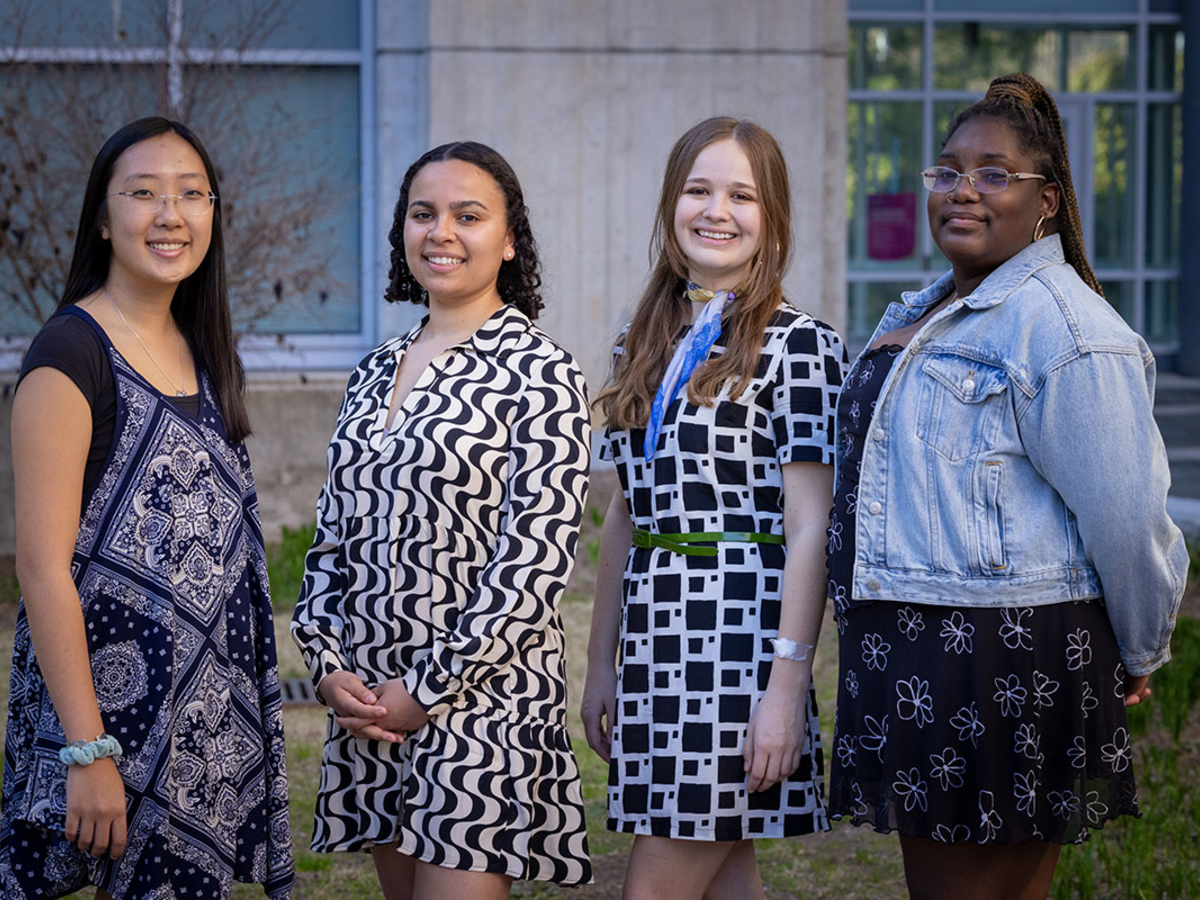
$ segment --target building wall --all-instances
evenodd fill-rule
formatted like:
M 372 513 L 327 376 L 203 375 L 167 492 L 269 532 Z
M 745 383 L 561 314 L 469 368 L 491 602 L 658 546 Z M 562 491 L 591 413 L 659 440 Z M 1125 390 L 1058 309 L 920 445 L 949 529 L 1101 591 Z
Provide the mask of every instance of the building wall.
M 611 340 L 637 296 L 648 267 L 647 251 L 654 209 L 668 151 L 680 134 L 697 121 L 716 113 L 750 117 L 769 129 L 782 144 L 792 171 L 796 257 L 785 285 L 792 300 L 839 328 L 845 319 L 844 259 L 845 53 L 847 18 L 845 1 L 771 0 L 741 5 L 703 0 L 646 3 L 639 0 L 530 0 L 519 4 L 496 4 L 475 0 L 439 0 L 435 3 L 380 4 L 378 30 L 392 46 L 381 49 L 378 82 L 381 134 L 412 130 L 413 84 L 426 84 L 427 146 L 464 138 L 490 143 L 510 160 L 522 181 L 544 262 L 547 305 L 542 325 L 578 357 L 595 389 L 604 374 Z M 381 234 L 386 236 L 396 189 L 412 157 L 380 150 Z M 384 333 L 415 320 L 409 311 L 384 310 Z M 414 21 L 427 28 L 423 46 L 412 37 Z M 388 259 L 385 240 L 378 257 Z
M 380 0 L 375 6 L 375 170 L 376 230 L 377 287 L 383 293 L 390 249 L 386 241 L 398 187 L 407 166 L 427 148 L 449 140 L 472 139 L 492 144 L 510 160 L 521 179 L 542 253 L 547 304 L 541 325 L 577 356 L 595 391 L 604 375 L 611 340 L 631 308 L 648 267 L 647 249 L 658 190 L 668 150 L 683 131 L 708 115 L 725 114 L 752 118 L 770 130 L 782 145 L 793 174 L 795 257 L 784 287 L 794 302 L 840 329 L 845 324 L 844 211 L 846 0 L 767 0 L 741 5 L 705 0 L 529 0 L 501 5 L 479 0 Z M 311 520 L 324 474 L 325 450 L 348 370 L 316 372 L 256 372 L 250 376 L 249 402 L 255 433 L 250 443 L 266 537 L 272 541 L 282 525 L 297 526 Z M 0 396 L 0 554 L 12 554 L 14 535 L 9 421 L 12 375 Z M 377 338 L 383 340 L 415 322 L 421 311 L 380 303 Z

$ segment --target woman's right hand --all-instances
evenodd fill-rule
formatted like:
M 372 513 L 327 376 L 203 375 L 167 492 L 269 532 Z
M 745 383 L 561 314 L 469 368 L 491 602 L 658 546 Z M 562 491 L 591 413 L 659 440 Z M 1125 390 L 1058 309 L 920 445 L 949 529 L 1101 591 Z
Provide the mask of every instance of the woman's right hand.
M 126 843 L 126 813 L 124 784 L 112 758 L 101 758 L 88 765 L 73 765 L 68 767 L 67 780 L 67 810 L 64 833 L 67 840 L 75 843 L 80 850 L 98 858 L 106 853 L 115 860 L 123 853 Z
M 614 719 L 616 699 L 616 673 L 613 664 L 593 663 L 589 665 L 581 705 L 581 714 L 587 741 L 592 750 L 606 762 L 610 761 L 612 738 L 612 727 Z
M 331 672 L 323 677 L 317 687 L 318 693 L 339 717 L 349 717 L 367 719 L 376 719 L 387 714 L 387 710 L 378 704 L 378 698 L 355 673 L 345 670 Z

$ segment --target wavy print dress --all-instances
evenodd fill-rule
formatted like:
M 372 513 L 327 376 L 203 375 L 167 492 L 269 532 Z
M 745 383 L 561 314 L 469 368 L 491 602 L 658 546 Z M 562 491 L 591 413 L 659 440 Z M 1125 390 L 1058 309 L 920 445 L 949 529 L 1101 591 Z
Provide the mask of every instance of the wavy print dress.
M 65 737 L 35 657 L 23 604 L 16 627 L 6 740 L 0 839 L 0 892 L 8 900 L 63 897 L 89 884 L 101 885 L 117 900 L 211 900 L 228 897 L 234 881 L 259 882 L 274 900 L 289 896 L 293 877 L 281 709 L 267 576 L 254 486 L 244 446 L 229 444 L 207 377 L 201 374 L 199 417 L 188 416 L 132 369 L 88 314 L 71 306 L 59 315 L 79 315 L 95 329 L 111 361 L 117 396 L 117 422 L 108 462 L 85 500 L 71 569 L 82 605 L 97 699 L 106 730 L 120 740 L 124 753 L 116 762 L 126 789 L 128 842 L 121 858 L 96 860 L 64 840 L 67 768 L 57 759 Z
M 747 793 L 742 752 L 750 717 L 768 682 L 778 628 L 785 548 L 774 544 L 721 542 L 716 557 L 683 555 L 667 549 L 632 547 L 626 564 L 620 631 L 620 663 L 608 789 L 609 828 L 620 832 L 710 841 L 793 836 L 828 829 L 822 786 L 822 753 L 815 694 L 810 688 L 802 763 L 793 774 L 765 792 Z M 833 412 L 847 357 L 836 332 L 789 305 L 782 305 L 767 329 L 755 378 L 736 401 L 723 392 L 712 407 L 691 405 L 684 389 L 667 410 L 654 459 L 647 465 L 643 454 L 644 429 L 609 431 L 600 452 L 614 461 L 635 528 L 661 533 L 751 532 L 783 535 L 782 465 L 792 462 L 833 462 Z M 712 354 L 724 353 L 724 336 L 714 344 Z
M 402 404 L 390 431 L 385 425 L 399 359 L 423 326 L 372 351 L 351 376 L 329 449 L 329 476 L 319 502 L 317 530 L 292 628 L 317 684 L 330 671 L 351 670 L 370 686 L 399 677 L 432 719 L 400 745 L 356 739 L 329 716 L 313 840 L 318 851 L 355 850 L 398 840 L 401 853 L 441 866 L 578 885 L 591 879 L 578 772 L 567 732 L 563 628 L 557 606 L 572 566 L 588 476 L 588 419 L 583 376 L 571 358 L 513 307 L 505 305 L 468 340 L 433 359 Z

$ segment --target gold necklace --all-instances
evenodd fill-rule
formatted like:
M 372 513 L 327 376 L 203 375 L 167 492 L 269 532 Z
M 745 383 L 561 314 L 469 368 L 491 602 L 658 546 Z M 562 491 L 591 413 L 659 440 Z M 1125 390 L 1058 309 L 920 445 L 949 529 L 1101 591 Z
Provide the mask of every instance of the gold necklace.
M 124 325 L 135 338 L 147 356 L 175 391 L 175 396 L 180 397 L 187 396 L 185 389 L 186 383 L 185 373 L 182 355 L 182 336 L 177 332 L 177 342 L 180 372 L 180 383 L 179 387 L 158 362 L 137 333 L 128 322 L 108 291 L 106 286 L 102 289 Z

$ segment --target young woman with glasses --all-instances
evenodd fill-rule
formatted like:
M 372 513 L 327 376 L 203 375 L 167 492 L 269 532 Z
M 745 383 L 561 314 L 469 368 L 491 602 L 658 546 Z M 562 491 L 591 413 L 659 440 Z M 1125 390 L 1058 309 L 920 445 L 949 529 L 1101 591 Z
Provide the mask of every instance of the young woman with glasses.
M 85 191 L 73 258 L 58 310 L 34 339 L 22 366 L 12 414 L 18 573 L 23 595 L 14 640 L 0 825 L 0 893 L 14 900 L 61 897 L 92 883 L 102 898 L 228 897 L 234 881 L 259 882 L 272 899 L 290 895 L 292 868 L 281 711 L 267 576 L 253 482 L 243 442 L 249 430 L 225 284 L 222 231 L 215 169 L 199 140 L 183 124 L 147 117 L 124 126 L 99 150 Z
M 700 122 L 681 137 L 669 156 L 655 222 L 654 267 L 644 294 L 615 348 L 611 378 L 598 400 L 609 425 L 600 452 L 615 463 L 620 480 L 603 525 L 582 717 L 590 746 L 609 763 L 608 828 L 635 835 L 624 896 L 659 900 L 764 896 L 752 839 L 794 836 L 828 829 L 823 798 L 821 745 L 811 676 L 812 656 L 825 607 L 824 534 L 832 488 L 832 411 L 846 358 L 838 335 L 784 299 L 781 282 L 791 252 L 790 197 L 786 165 L 775 138 L 753 122 L 721 117 Z
M 371 850 L 386 900 L 409 898 L 505 898 L 515 878 L 577 885 L 591 878 L 578 770 L 566 728 L 563 624 L 557 609 L 573 562 L 588 476 L 588 421 L 584 377 L 572 358 L 532 323 L 541 310 L 539 258 L 520 184 L 511 166 L 496 150 L 476 142 L 455 142 L 429 150 L 407 170 L 395 209 L 387 300 L 428 305 L 428 315 L 415 328 L 372 351 L 352 373 L 329 447 L 329 474 L 318 505 L 317 529 L 291 631 L 330 710 L 312 847 L 323 852 Z
M 837 485 L 828 541 L 829 580 L 840 633 L 840 680 L 830 790 L 830 814 L 898 834 L 913 897 L 1045 898 L 1062 844 L 1082 841 L 1113 817 L 1138 814 L 1125 707 L 1147 700 L 1150 673 L 1169 660 L 1169 641 L 1189 562 L 1182 535 L 1164 512 L 1169 479 L 1164 447 L 1151 413 L 1155 367 L 1147 346 L 1105 301 L 1084 250 L 1060 117 L 1049 93 L 1027 74 L 996 78 L 984 98 L 954 119 L 936 165 L 924 171 L 931 234 L 953 268 L 932 286 L 892 304 L 852 369 L 838 403 Z

